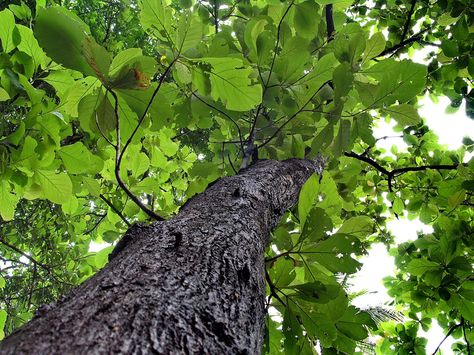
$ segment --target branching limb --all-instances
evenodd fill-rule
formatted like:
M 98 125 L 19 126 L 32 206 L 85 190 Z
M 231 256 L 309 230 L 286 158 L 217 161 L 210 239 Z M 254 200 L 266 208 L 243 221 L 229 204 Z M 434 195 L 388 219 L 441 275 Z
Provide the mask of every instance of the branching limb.
M 313 99 L 324 86 L 330 82 L 331 81 L 326 81 L 328 82 L 323 83 L 318 89 L 310 98 L 306 103 L 302 105 L 302 107 L 288 118 L 271 136 L 265 141 L 258 146 L 258 148 L 260 148 L 266 145 L 289 123 L 299 114 L 304 111 L 305 108 Z
M 119 210 L 113 205 L 111 201 L 110 201 L 102 194 L 99 195 L 99 196 L 114 212 L 123 220 L 125 224 L 129 227 L 131 226 L 131 224 L 125 217 L 120 210 Z
M 407 15 L 407 17 L 403 30 L 402 36 L 400 42 L 403 42 L 405 39 L 409 29 L 412 15 L 413 15 L 415 8 L 415 7 L 417 0 L 412 0 L 411 6 Z
M 270 276 L 267 270 L 265 268 L 265 274 L 266 280 L 269 286 L 270 290 L 270 295 L 274 298 L 278 300 L 282 305 L 286 307 L 287 306 L 285 302 L 281 299 L 277 292 L 278 289 L 275 286 L 271 280 Z
M 108 214 L 105 214 L 98 216 L 99 217 L 95 224 L 89 229 L 82 234 L 85 235 L 92 233 L 99 225 L 107 215 Z
M 456 324 L 451 327 L 446 335 L 438 345 L 437 347 L 432 354 L 432 355 L 436 355 L 436 354 L 441 346 L 448 337 L 458 328 L 464 324 L 462 323 L 458 323 L 460 324 Z
M 427 28 L 423 30 L 414 35 L 407 39 L 398 43 L 398 44 L 386 49 L 380 53 L 380 54 L 373 58 L 372 59 L 385 56 L 389 54 L 395 55 L 398 51 L 404 48 L 405 46 L 414 42 L 420 41 L 422 39 L 422 35 L 430 29 L 431 28 Z
M 123 150 L 121 147 L 121 141 L 120 122 L 118 110 L 118 98 L 116 93 L 112 90 L 108 88 L 108 92 L 110 92 L 114 99 L 114 112 L 116 120 L 116 133 L 117 143 L 115 146 L 116 153 L 115 170 L 115 175 L 119 185 L 132 200 L 135 203 L 150 217 L 161 222 L 165 219 L 152 210 L 146 207 L 142 201 L 130 191 L 121 177 L 120 172 L 120 168 L 123 157 L 127 149 L 144 120 L 151 106 L 163 83 L 170 71 L 172 67 L 179 57 L 177 56 L 169 65 L 159 80 L 157 87 L 154 91 L 134 130 L 124 145 Z
M 241 130 L 237 123 L 232 117 L 222 110 L 207 102 L 200 97 L 194 92 L 192 92 L 192 95 L 198 99 L 201 102 L 212 109 L 218 112 L 228 119 L 235 125 L 238 132 L 240 142 L 240 145 L 242 153 L 244 153 L 244 148 L 243 143 L 244 141 L 242 135 Z
M 399 168 L 389 171 L 383 167 L 375 161 L 366 156 L 357 154 L 353 152 L 345 152 L 344 155 L 348 157 L 352 157 L 365 162 L 372 166 L 380 172 L 387 176 L 388 182 L 388 187 L 390 192 L 394 192 L 393 191 L 392 183 L 394 178 L 408 172 L 414 171 L 437 170 L 454 170 L 458 168 L 459 164 L 447 165 L 427 165 L 412 167 Z
M 11 244 L 5 240 L 1 238 L 0 239 L 0 243 L 13 250 L 19 254 L 26 258 L 34 264 L 44 269 L 49 273 L 51 273 L 51 270 L 49 266 L 40 262 L 31 256 L 14 245 Z
M 333 40 L 335 32 L 335 28 L 333 16 L 333 4 L 329 4 L 325 6 L 325 9 L 326 25 L 327 31 L 327 42 L 329 42 Z
M 467 355 L 471 355 L 471 346 L 468 340 L 466 333 L 466 325 L 465 320 L 462 316 L 461 318 L 462 327 L 463 333 L 463 337 L 466 344 L 467 350 Z

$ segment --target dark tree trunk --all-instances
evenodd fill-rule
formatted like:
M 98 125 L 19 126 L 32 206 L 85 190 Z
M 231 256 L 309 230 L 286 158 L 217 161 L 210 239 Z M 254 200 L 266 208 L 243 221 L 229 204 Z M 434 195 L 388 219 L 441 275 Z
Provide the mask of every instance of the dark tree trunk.
M 53 306 L 49 306 L 23 327 L 0 343 L 0 354 L 244 354 L 258 354 L 261 350 L 264 335 L 265 299 L 264 250 L 268 243 L 271 229 L 278 223 L 284 211 L 296 203 L 301 186 L 314 171 L 321 169 L 314 161 L 292 159 L 285 161 L 260 161 L 238 175 L 220 179 L 203 193 L 191 199 L 177 216 L 165 222 L 156 223 L 150 226 L 133 226 L 127 233 L 123 249 L 118 251 L 107 266 Z

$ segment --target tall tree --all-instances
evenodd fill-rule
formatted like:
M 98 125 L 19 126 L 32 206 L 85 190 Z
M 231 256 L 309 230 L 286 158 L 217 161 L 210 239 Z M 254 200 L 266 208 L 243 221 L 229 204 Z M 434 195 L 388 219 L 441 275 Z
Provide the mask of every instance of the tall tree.
M 470 353 L 474 336 L 472 256 L 474 162 L 468 155 L 474 148 L 473 140 L 466 137 L 463 148 L 451 152 L 442 147 L 417 113 L 417 97 L 447 95 L 454 111 L 464 102 L 467 114 L 472 117 L 473 75 L 473 11 L 466 1 L 377 1 L 372 7 L 357 1 L 178 1 L 144 0 L 104 2 L 98 1 L 15 3 L 0 11 L 0 108 L 4 118 L 0 125 L 0 203 L 1 299 L 0 323 L 9 335 L 0 345 L 4 353 L 159 352 L 222 353 L 315 353 L 352 353 L 376 347 L 380 353 L 423 353 L 426 341 L 417 334 L 420 328 L 427 331 L 433 318 L 458 341 L 453 346 L 457 352 Z M 361 310 L 352 305 L 346 282 L 361 266 L 358 259 L 375 242 L 384 242 L 396 257 L 397 275 L 385 280 L 390 293 L 404 313 L 404 318 L 387 311 Z M 384 222 L 403 215 L 433 225 L 434 233 L 397 246 Z M 374 137 L 372 127 L 383 119 L 395 121 L 397 134 L 408 145 L 407 152 L 392 148 L 391 157 L 378 147 L 376 142 L 393 137 Z M 415 50 L 427 52 L 428 66 L 407 59 Z M 97 253 L 88 252 L 91 241 L 115 243 Z M 369 335 L 378 336 L 377 345 L 367 340 Z

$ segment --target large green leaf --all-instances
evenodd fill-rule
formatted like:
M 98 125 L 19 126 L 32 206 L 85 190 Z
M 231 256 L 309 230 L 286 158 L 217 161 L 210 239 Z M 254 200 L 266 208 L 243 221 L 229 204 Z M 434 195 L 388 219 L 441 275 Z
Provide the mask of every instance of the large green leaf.
M 415 276 L 421 276 L 425 273 L 429 271 L 435 271 L 440 269 L 440 265 L 438 263 L 422 258 L 418 259 L 412 259 L 407 266 L 407 271 L 411 274 Z
M 35 70 L 40 65 L 44 67 L 46 62 L 45 54 L 39 45 L 38 42 L 34 36 L 32 30 L 27 27 L 21 25 L 17 25 L 18 30 L 21 38 L 21 42 L 17 45 L 18 49 L 29 55 L 32 58 L 34 65 Z
M 203 33 L 203 25 L 198 17 L 194 16 L 189 12 L 184 12 L 180 17 L 176 34 L 176 38 L 175 42 L 179 52 L 184 54 L 190 49 L 195 48 L 199 44 L 202 39 Z
M 70 179 L 68 175 L 64 173 L 57 173 L 53 171 L 39 169 L 35 171 L 34 177 L 34 181 L 40 186 L 42 196 L 47 199 L 54 203 L 61 204 L 67 201 L 71 198 L 72 194 L 72 184 Z
M 211 84 L 211 94 L 214 100 L 221 99 L 227 109 L 235 111 L 247 111 L 253 108 L 261 102 L 262 98 L 262 87 L 258 84 L 253 84 L 249 76 L 253 71 L 251 68 L 244 66 L 242 60 L 237 58 L 200 58 L 199 61 L 210 64 L 212 69 L 208 71 Z
M 9 221 L 13 219 L 16 206 L 19 200 L 19 197 L 13 193 L 10 183 L 7 180 L 3 179 L 0 182 L 0 214 L 1 218 L 5 221 Z
M 394 119 L 402 126 L 416 125 L 422 120 L 418 113 L 416 108 L 409 104 L 401 104 L 384 108 L 383 111 L 390 115 Z
M 363 94 L 364 104 L 369 107 L 376 107 L 385 104 L 392 104 L 396 102 L 404 103 L 411 99 L 420 93 L 424 87 L 426 82 L 427 69 L 424 65 L 415 63 L 409 60 L 397 61 L 390 59 L 383 60 L 363 72 L 378 81 L 378 85 L 371 88 L 361 83 L 358 89 L 359 94 Z M 371 93 L 371 98 L 366 95 Z M 363 91 L 369 91 L 364 94 Z
M 100 158 L 94 155 L 80 142 L 77 142 L 73 144 L 61 147 L 59 153 L 68 172 L 73 174 L 88 173 L 94 174 L 95 173 L 100 172 L 103 166 L 103 160 Z
M 318 16 L 318 6 L 312 1 L 305 1 L 295 5 L 294 10 L 294 25 L 296 30 L 302 37 L 312 39 L 317 33 L 317 27 L 320 20 L 320 16 Z
M 172 26 L 171 28 L 172 11 L 171 7 L 168 6 L 169 2 L 165 0 L 141 0 L 140 3 L 140 19 L 142 24 L 145 29 L 150 29 L 154 34 L 160 38 L 171 42 Z
M 13 13 L 9 9 L 5 9 L 0 12 L 0 39 L 2 44 L 2 48 L 4 52 L 8 53 L 13 50 L 20 41 L 20 37 L 18 32 L 15 26 L 15 21 Z
M 96 76 L 103 82 L 105 82 L 111 60 L 110 55 L 104 48 L 97 44 L 93 38 L 89 35 L 89 31 L 87 27 L 77 16 L 61 7 L 52 7 L 45 9 L 43 8 L 39 9 L 34 32 L 40 44 L 45 50 L 48 56 L 65 67 L 79 71 L 85 75 L 92 75 Z

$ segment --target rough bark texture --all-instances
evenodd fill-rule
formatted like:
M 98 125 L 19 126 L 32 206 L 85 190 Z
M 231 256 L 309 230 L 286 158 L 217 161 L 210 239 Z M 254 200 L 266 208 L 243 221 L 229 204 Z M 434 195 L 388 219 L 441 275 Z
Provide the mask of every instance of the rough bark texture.
M 48 307 L 22 328 L 0 343 L 0 354 L 237 354 L 258 354 L 261 350 L 264 333 L 265 299 L 264 249 L 268 243 L 271 229 L 277 224 L 285 210 L 296 203 L 301 186 L 315 170 L 321 171 L 314 161 L 293 159 L 285 161 L 260 161 L 238 175 L 220 179 L 203 193 L 191 199 L 177 216 L 165 222 L 156 223 L 150 226 L 133 226 L 127 233 L 125 247 L 117 253 L 106 267 L 56 304 Z

